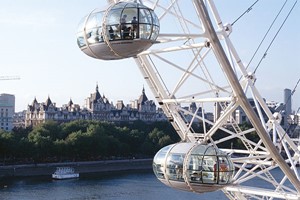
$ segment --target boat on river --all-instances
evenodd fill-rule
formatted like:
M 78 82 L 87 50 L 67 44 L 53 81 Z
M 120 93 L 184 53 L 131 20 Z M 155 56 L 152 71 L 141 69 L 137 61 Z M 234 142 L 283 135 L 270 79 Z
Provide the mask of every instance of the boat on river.
M 79 178 L 79 173 L 76 173 L 74 168 L 70 167 L 57 167 L 56 171 L 52 174 L 52 178 L 54 179 L 58 179 L 60 180 L 64 179 Z

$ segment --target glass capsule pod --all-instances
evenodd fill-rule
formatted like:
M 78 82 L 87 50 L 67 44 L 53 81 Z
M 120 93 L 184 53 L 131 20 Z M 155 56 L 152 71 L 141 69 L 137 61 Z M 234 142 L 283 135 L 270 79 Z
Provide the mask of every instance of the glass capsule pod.
M 199 193 L 210 192 L 218 190 L 232 183 L 234 172 L 234 167 L 233 163 L 228 155 L 212 145 L 208 145 L 196 143 L 176 143 L 162 148 L 155 156 L 153 162 L 153 170 L 157 178 L 164 184 L 177 189 L 196 192 Z
M 137 2 L 120 2 L 111 5 L 106 9 L 93 11 L 80 22 L 77 33 L 77 43 L 80 49 L 87 55 L 97 59 L 110 60 L 126 58 L 135 56 L 143 51 L 148 49 L 156 40 L 158 36 L 160 27 L 158 18 L 157 17 L 153 10 Z

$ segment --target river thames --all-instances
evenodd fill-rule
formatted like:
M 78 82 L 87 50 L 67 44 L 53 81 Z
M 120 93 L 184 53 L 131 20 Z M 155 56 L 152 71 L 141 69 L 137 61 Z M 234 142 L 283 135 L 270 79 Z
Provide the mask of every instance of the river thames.
M 47 176 L 40 176 L 13 178 L 0 178 L 0 200 L 84 200 L 163 200 L 169 199 L 174 200 L 183 200 L 187 199 L 191 200 L 195 199 L 208 200 L 224 200 L 228 198 L 220 191 L 201 194 L 177 190 L 166 186 L 157 179 L 151 170 L 140 172 L 123 172 L 105 173 L 81 174 L 79 179 L 59 180 L 52 180 L 51 175 Z M 248 182 L 248 186 L 254 186 L 259 187 L 266 183 L 260 179 L 253 179 Z M 279 169 L 275 169 L 272 173 L 275 178 L 282 178 L 283 174 Z M 300 168 L 297 169 L 300 173 Z
M 94 174 L 82 176 L 78 179 L 62 180 L 53 180 L 49 177 L 45 176 L 41 177 L 13 178 L 0 180 L 0 199 L 3 200 L 60 200 L 96 200 L 100 199 L 107 200 L 163 200 L 170 199 L 174 200 L 193 199 L 216 199 L 220 200 L 227 199 L 221 191 L 203 194 L 199 194 L 176 190 L 168 187 L 158 181 L 152 171 L 144 171 L 146 172 L 130 173 L 116 173 L 108 175 L 98 174 Z

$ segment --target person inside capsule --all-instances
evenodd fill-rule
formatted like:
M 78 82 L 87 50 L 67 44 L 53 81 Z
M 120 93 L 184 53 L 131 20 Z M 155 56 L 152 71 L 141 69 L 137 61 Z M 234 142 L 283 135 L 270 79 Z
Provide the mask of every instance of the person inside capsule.
M 226 177 L 227 173 L 225 172 L 228 172 L 228 165 L 225 161 L 224 159 L 220 159 L 219 168 L 219 181 L 224 182 L 228 181 L 227 180 L 227 175 Z
M 130 27 L 127 27 L 126 22 L 127 15 L 125 14 L 124 14 L 121 19 L 120 21 L 121 37 L 123 39 L 128 39 L 129 37 Z
M 139 38 L 138 27 L 138 22 L 135 16 L 134 16 L 131 22 L 132 26 L 131 32 L 132 38 Z

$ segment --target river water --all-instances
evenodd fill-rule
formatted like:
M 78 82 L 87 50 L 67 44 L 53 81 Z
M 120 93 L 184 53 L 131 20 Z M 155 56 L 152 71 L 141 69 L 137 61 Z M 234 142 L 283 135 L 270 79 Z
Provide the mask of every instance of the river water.
M 177 190 L 166 186 L 157 179 L 151 170 L 148 171 L 138 172 L 111 173 L 109 174 L 81 174 L 79 179 L 61 180 L 52 180 L 51 176 L 12 178 L 0 178 L 0 200 L 165 200 L 169 199 L 176 200 L 198 200 L 224 200 L 228 198 L 220 191 L 200 194 Z M 262 186 L 266 183 L 260 179 L 253 179 L 247 183 L 250 186 Z M 275 178 L 282 178 L 283 174 L 280 170 L 276 169 L 272 173 Z M 300 173 L 300 168 L 297 169 Z
M 143 200 L 165 200 L 170 199 L 174 200 L 195 199 L 216 199 L 220 200 L 227 199 L 221 191 L 211 193 L 199 194 L 177 190 L 168 187 L 158 181 L 152 171 L 145 171 L 147 172 L 122 173 L 106 175 L 100 174 L 94 174 L 82 176 L 78 179 L 62 180 L 52 180 L 51 177 L 34 177 L 20 178 L 0 179 L 0 199 L 3 200 L 80 200 Z

